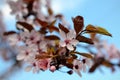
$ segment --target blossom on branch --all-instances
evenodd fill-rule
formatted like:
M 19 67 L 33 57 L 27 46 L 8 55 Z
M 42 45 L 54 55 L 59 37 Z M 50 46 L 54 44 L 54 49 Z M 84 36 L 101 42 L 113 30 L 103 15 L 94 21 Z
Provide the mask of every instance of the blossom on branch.
M 75 31 L 71 30 L 66 34 L 64 31 L 60 30 L 60 34 L 63 40 L 64 41 L 60 41 L 60 45 L 61 47 L 65 47 L 66 45 L 67 49 L 72 50 L 74 50 L 74 47 L 80 42 L 74 38 L 76 38 L 76 34 Z
M 80 51 L 79 52 L 79 47 L 77 45 L 80 43 L 84 43 L 88 44 L 93 45 L 94 43 L 92 38 L 88 38 L 83 35 L 86 34 L 92 34 L 90 33 L 96 34 L 100 34 L 110 36 L 112 35 L 106 30 L 100 27 L 98 27 L 91 25 L 86 26 L 84 30 L 84 19 L 81 15 L 80 17 L 79 15 L 72 19 L 74 26 L 73 24 L 73 29 L 66 27 L 65 23 L 66 23 L 63 18 L 63 15 L 59 14 L 54 14 L 50 6 L 50 0 L 45 0 L 46 2 L 44 5 L 41 0 L 21 0 L 14 2 L 15 1 L 10 1 L 8 2 L 11 7 L 12 11 L 12 13 L 19 17 L 18 22 L 17 20 L 16 25 L 17 31 L 9 31 L 4 33 L 4 35 L 8 41 L 8 42 L 11 46 L 15 46 L 17 50 L 17 54 L 18 53 L 16 58 L 18 61 L 22 61 L 28 64 L 28 66 L 24 69 L 27 71 L 31 71 L 36 72 L 49 70 L 52 72 L 58 71 L 64 67 L 66 67 L 71 70 L 65 73 L 72 74 L 74 70 L 80 77 L 81 75 L 81 71 L 86 72 L 87 68 L 91 68 L 94 57 L 89 53 L 84 53 Z M 41 10 L 41 6 L 43 5 L 45 6 L 47 11 L 47 15 L 44 15 Z M 58 21 L 62 23 L 59 23 L 57 28 L 57 25 Z M 12 7 L 18 4 L 18 6 L 16 7 Z M 37 27 L 36 25 L 37 22 Z M 32 19 L 31 17 L 32 15 Z M 79 58 L 80 56 L 80 60 Z

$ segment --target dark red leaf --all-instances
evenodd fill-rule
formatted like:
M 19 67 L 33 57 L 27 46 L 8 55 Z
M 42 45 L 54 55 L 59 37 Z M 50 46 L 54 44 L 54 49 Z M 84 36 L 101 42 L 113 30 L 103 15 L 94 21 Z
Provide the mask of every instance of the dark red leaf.
M 91 39 L 80 35 L 75 38 L 80 42 L 84 42 L 90 44 L 94 44 L 92 40 L 93 39 Z
M 32 31 L 34 29 L 32 25 L 25 22 L 19 22 L 19 21 L 15 24 L 17 24 L 17 29 L 20 30 L 24 30 L 24 32 L 27 28 L 28 31 Z M 20 26 L 19 27 L 19 25 L 20 25 Z
M 28 4 L 27 5 L 28 12 L 31 12 L 33 7 L 34 0 L 30 0 Z
M 46 34 L 47 33 L 46 28 L 42 28 L 38 31 L 42 34 Z
M 49 15 L 53 15 L 53 12 L 51 8 L 48 8 L 48 11 Z
M 8 32 L 4 32 L 3 35 L 8 36 L 6 35 L 11 35 L 17 33 L 14 31 L 10 31 Z
M 58 36 L 54 35 L 48 35 L 50 36 L 45 36 L 46 39 L 53 40 L 60 40 L 60 38 Z
M 68 29 L 61 24 L 59 22 L 59 28 L 66 33 L 70 32 L 69 31 Z
M 29 3 L 34 1 L 36 0 L 22 0 L 26 3 Z
M 36 18 L 36 20 L 41 26 L 42 27 L 47 27 L 49 25 L 48 22 L 40 20 L 41 19 Z
M 37 55 L 36 54 L 35 59 L 39 59 L 37 60 L 42 59 L 51 58 L 51 56 L 49 55 Z M 45 54 L 47 53 L 42 53 Z
M 52 32 L 54 31 L 59 32 L 59 29 L 57 27 L 53 26 L 48 26 L 49 31 Z
M 82 16 L 77 16 L 74 18 L 72 18 L 74 24 L 74 28 L 76 32 L 77 35 L 83 28 L 84 26 L 84 20 Z
M 57 14 L 55 17 L 60 19 L 64 16 L 62 14 Z
M 92 54 L 79 52 L 75 52 L 71 54 L 78 54 L 85 57 L 93 59 L 94 57 Z
M 56 20 L 52 21 L 47 27 L 48 28 L 50 32 L 56 31 L 59 32 L 59 29 L 55 26 L 54 26 L 56 22 Z

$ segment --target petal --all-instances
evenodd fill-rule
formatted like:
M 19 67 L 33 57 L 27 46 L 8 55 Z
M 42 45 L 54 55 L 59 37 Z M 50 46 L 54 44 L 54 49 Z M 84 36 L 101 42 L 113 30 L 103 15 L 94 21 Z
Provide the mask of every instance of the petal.
M 71 44 L 67 44 L 67 48 L 70 50 L 74 50 L 73 46 Z
M 67 44 L 63 41 L 59 41 L 61 42 L 59 43 L 61 47 L 65 47 L 66 45 Z
M 73 70 L 81 77 L 82 77 L 81 73 L 79 69 L 77 70 L 74 68 Z
M 81 73 L 79 72 L 81 71 L 76 71 L 77 74 L 81 77 L 82 77 Z
M 83 64 L 83 72 L 86 72 L 86 64 Z
M 74 30 L 69 30 L 71 31 L 67 33 L 67 39 L 70 40 L 76 37 L 76 34 Z
M 60 36 L 64 39 L 62 40 L 66 40 L 66 33 L 64 31 L 60 30 Z
M 75 46 L 79 43 L 79 41 L 75 39 L 74 39 L 70 41 L 71 44 Z
M 29 72 L 32 68 L 32 66 L 27 66 L 25 69 L 26 72 Z
M 32 60 L 30 55 L 27 55 L 24 60 L 26 62 L 31 62 L 31 60 Z
M 92 60 L 88 59 L 86 59 L 86 64 L 89 68 L 92 67 L 93 63 Z
M 39 45 L 40 46 L 40 50 L 41 49 L 47 48 L 46 47 L 47 42 L 43 41 L 41 41 Z
M 25 58 L 25 54 L 21 54 L 23 53 L 17 55 L 17 60 L 23 60 Z
M 75 59 L 73 62 L 73 65 L 75 65 L 79 63 L 79 61 Z

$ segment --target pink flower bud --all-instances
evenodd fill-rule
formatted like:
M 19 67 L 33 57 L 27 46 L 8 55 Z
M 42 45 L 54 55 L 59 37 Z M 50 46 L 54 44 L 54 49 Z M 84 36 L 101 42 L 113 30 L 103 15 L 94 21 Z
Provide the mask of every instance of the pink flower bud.
M 55 66 L 51 66 L 50 69 L 51 72 L 53 72 L 57 69 L 56 68 Z

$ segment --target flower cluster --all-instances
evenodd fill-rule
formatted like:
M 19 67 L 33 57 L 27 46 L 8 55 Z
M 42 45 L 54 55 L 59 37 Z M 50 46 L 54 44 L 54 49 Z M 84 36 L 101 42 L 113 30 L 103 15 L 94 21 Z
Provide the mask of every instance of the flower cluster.
M 79 15 L 74 18 L 72 18 L 73 24 L 74 29 L 68 28 L 68 25 L 66 28 L 65 22 L 62 15 L 58 14 L 59 15 L 54 15 L 52 10 L 50 7 L 50 1 L 48 0 L 46 0 L 46 6 L 48 13 L 48 15 L 47 16 L 42 14 L 39 10 L 40 9 L 41 10 L 42 0 L 19 0 L 15 2 L 13 1 L 8 1 L 9 4 L 12 9 L 12 13 L 17 15 L 16 16 L 18 17 L 18 21 L 16 23 L 16 27 L 18 31 L 13 31 L 5 32 L 4 34 L 9 44 L 10 45 L 15 47 L 15 49 L 17 49 L 18 54 L 16 58 L 19 61 L 23 61 L 29 65 L 25 68 L 26 71 L 30 71 L 31 70 L 34 72 L 44 71 L 49 69 L 52 73 L 53 72 L 62 68 L 62 67 L 66 67 L 70 70 L 65 73 L 71 74 L 74 72 L 76 72 L 80 77 L 81 75 L 80 71 L 81 71 L 85 72 L 87 67 L 91 67 L 92 66 L 92 62 L 93 56 L 89 53 L 80 52 L 77 45 L 81 42 L 83 42 L 89 44 L 94 44 L 91 38 L 86 37 L 82 34 L 88 33 L 89 34 L 93 33 L 98 34 L 96 33 L 111 36 L 111 34 L 106 30 L 100 27 L 96 27 L 91 25 L 88 25 L 84 30 L 84 20 L 82 16 L 79 16 Z M 58 26 L 56 26 L 58 20 L 60 20 Z M 30 18 L 32 22 L 32 23 L 28 20 Z M 17 5 L 17 4 L 20 6 L 15 7 L 13 7 Z M 34 18 L 31 19 L 31 16 L 31 14 Z M 37 28 L 35 27 L 39 27 L 39 29 L 35 29 Z M 40 6 L 38 5 L 39 3 L 40 5 Z
M 4 35 L 6 36 L 8 43 L 12 46 L 16 46 L 18 54 L 17 56 L 17 60 L 22 61 L 23 61 L 29 64 L 25 69 L 27 71 L 33 70 L 33 72 L 39 72 L 40 70 L 44 71 L 49 69 L 52 73 L 53 72 L 60 69 L 65 66 L 66 67 L 70 69 L 71 70 L 67 72 L 65 72 L 70 74 L 74 71 L 80 75 L 81 77 L 80 71 L 86 71 L 86 66 L 88 66 L 90 67 L 92 63 L 91 61 L 92 55 L 85 53 L 77 52 L 77 43 L 78 45 L 80 40 L 81 41 L 83 40 L 79 38 L 82 38 L 83 36 L 80 35 L 82 30 L 82 29 L 78 32 L 75 30 L 70 30 L 65 27 L 61 24 L 59 24 L 59 28 L 56 27 L 57 31 L 56 30 L 52 30 L 58 32 L 54 34 L 51 34 L 47 29 L 47 27 L 43 32 L 42 28 L 38 30 L 34 29 L 34 28 L 32 25 L 25 22 L 17 22 L 17 29 L 20 31 L 16 32 L 15 31 L 5 32 Z M 82 16 L 78 16 L 73 19 L 81 19 Z M 81 58 L 79 59 L 77 54 L 79 54 Z M 85 37 L 84 37 L 84 39 L 90 39 Z M 57 35 L 55 34 L 60 33 Z M 80 27 L 79 25 L 80 29 L 82 26 Z M 50 29 L 52 29 L 51 27 Z
M 63 15 L 62 14 L 58 14 L 54 15 L 53 12 L 53 10 L 51 8 L 51 0 L 15 0 L 17 1 L 11 0 L 7 0 L 7 2 L 10 7 L 11 11 L 11 15 L 15 15 L 16 19 L 17 20 L 22 21 L 26 21 L 24 22 L 35 24 L 34 21 L 35 18 L 39 18 L 44 21 L 50 22 L 54 20 L 56 18 L 60 19 L 61 22 L 65 25 L 69 25 L 67 21 L 65 20 Z M 42 10 L 45 9 L 45 11 Z M 46 14 L 47 13 L 49 14 Z

